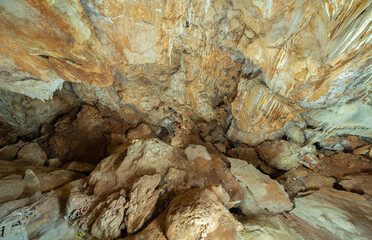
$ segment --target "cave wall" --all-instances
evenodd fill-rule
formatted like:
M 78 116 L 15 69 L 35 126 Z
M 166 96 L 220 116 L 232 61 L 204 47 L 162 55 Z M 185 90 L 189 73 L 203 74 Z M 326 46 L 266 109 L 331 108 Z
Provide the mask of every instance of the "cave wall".
M 228 129 L 228 138 L 255 145 L 267 139 L 281 138 L 289 127 L 304 131 L 308 141 L 315 141 L 334 134 L 354 134 L 372 138 L 371 89 L 371 23 L 372 5 L 370 1 L 293 0 L 289 1 L 253 0 L 208 1 L 192 0 L 125 1 L 77 0 L 60 1 L 50 0 L 0 0 L 0 117 L 5 139 L 12 139 L 16 136 L 30 134 L 43 123 L 53 120 L 59 113 L 68 111 L 82 102 L 103 106 L 115 112 L 128 123 L 148 122 L 172 129 L 173 125 L 189 119 L 196 121 L 217 121 Z M 25 108 L 28 113 L 25 121 Z

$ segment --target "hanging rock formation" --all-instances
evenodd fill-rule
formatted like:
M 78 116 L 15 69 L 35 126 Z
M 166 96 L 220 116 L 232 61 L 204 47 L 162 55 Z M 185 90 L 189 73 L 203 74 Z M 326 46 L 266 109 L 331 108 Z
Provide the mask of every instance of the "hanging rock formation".
M 73 106 L 71 96 L 62 96 L 62 100 L 57 100 L 55 91 L 68 82 L 73 82 L 71 93 L 81 100 L 90 104 L 99 104 L 116 112 L 129 123 L 147 122 L 169 128 L 188 119 L 225 122 L 230 125 L 228 137 L 254 146 L 267 139 L 273 140 L 285 135 L 284 127 L 290 122 L 301 129 L 311 126 L 307 141 L 314 142 L 334 134 L 346 133 L 371 137 L 371 102 L 370 28 L 369 21 L 372 7 L 369 1 L 315 1 L 309 2 L 301 0 L 277 1 L 236 0 L 224 2 L 188 0 L 180 1 L 101 1 L 89 0 L 60 2 L 50 1 L 15 0 L 1 2 L 0 88 L 4 91 L 11 91 L 14 95 L 5 92 L 1 94 L 1 117 L 3 125 L 19 131 L 19 135 L 26 135 L 33 131 L 24 123 L 32 121 L 36 127 L 47 120 L 31 113 L 45 108 L 43 103 L 33 99 L 54 99 L 47 104 L 54 107 L 47 117 L 54 118 L 56 113 Z M 33 110 L 22 109 L 9 102 L 17 96 L 32 104 Z M 313 129 L 324 129 L 321 134 Z

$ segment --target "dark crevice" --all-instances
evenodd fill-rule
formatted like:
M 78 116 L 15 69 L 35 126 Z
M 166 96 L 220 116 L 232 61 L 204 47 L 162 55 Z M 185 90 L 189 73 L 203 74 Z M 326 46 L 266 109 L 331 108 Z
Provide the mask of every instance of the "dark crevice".
M 46 59 L 49 59 L 49 56 L 45 55 L 37 55 L 39 56 Z
M 334 183 L 333 186 L 333 188 L 337 190 L 346 191 L 346 190 L 343 186 L 338 183 Z

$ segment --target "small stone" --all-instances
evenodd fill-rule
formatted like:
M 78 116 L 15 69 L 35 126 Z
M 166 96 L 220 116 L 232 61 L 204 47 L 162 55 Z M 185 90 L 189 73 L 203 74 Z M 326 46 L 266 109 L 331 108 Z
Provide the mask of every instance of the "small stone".
M 206 136 L 204 139 L 205 142 L 212 142 L 212 137 L 210 136 Z
M 260 163 L 259 166 L 260 168 L 264 173 L 269 175 L 274 173 L 276 170 L 270 167 L 263 163 Z
M 340 182 L 339 183 L 340 185 L 344 187 L 345 190 L 350 191 L 367 194 L 367 195 L 372 196 L 372 175 L 370 175 L 366 173 L 359 173 L 361 174 L 356 174 L 344 176 Z
M 46 166 L 53 167 L 60 167 L 62 163 L 60 162 L 59 158 L 51 158 L 53 159 L 48 159 L 46 162 Z
M 76 162 L 72 162 L 67 166 L 67 170 L 78 172 L 84 173 L 88 173 L 94 170 L 95 166 L 89 163 L 79 162 L 78 162 L 74 161 Z
M 361 147 L 354 150 L 353 153 L 353 154 L 358 155 L 365 155 L 369 154 L 369 153 L 372 149 L 372 145 L 367 145 L 362 147 Z
M 19 150 L 19 148 L 15 146 L 6 146 L 1 149 L 0 150 L 0 159 L 3 160 L 14 160 L 16 157 L 17 153 Z
M 35 174 L 31 169 L 27 169 L 25 172 L 25 175 L 22 181 L 23 181 L 24 185 L 25 185 L 24 192 L 26 194 L 32 195 L 40 191 L 40 182 L 38 178 Z
M 127 138 L 130 140 L 142 139 L 146 139 L 151 137 L 155 137 L 155 135 L 147 124 L 143 123 L 141 123 L 135 128 L 128 131 Z
M 220 143 L 217 143 L 213 145 L 219 150 L 217 151 L 219 151 L 223 153 L 226 153 L 226 146 L 224 144 Z
M 244 31 L 244 35 L 248 38 L 250 39 L 254 38 L 255 34 L 253 31 L 247 29 L 247 30 Z
M 186 154 L 189 161 L 193 161 L 194 159 L 199 158 L 197 157 L 203 158 L 208 161 L 212 160 L 212 159 L 205 146 L 200 145 L 196 145 L 190 144 L 185 150 L 185 154 Z
M 43 166 L 46 160 L 47 160 L 47 156 L 46 154 L 40 146 L 36 143 L 29 143 L 20 149 L 17 155 L 19 159 L 23 159 L 31 162 L 39 166 Z
M 255 148 L 245 147 L 237 147 L 232 149 L 231 148 L 228 152 L 228 155 L 233 158 L 244 160 L 251 164 L 255 167 L 257 168 L 260 164 L 261 162 L 259 158 L 258 157 L 257 152 L 253 149 Z
M 301 158 L 301 153 L 300 155 L 301 147 L 297 144 L 283 140 L 278 140 L 276 141 L 267 141 L 258 146 L 257 150 L 262 159 L 271 167 L 278 169 L 285 170 L 289 170 L 299 165 L 299 161 Z
M 353 161 L 349 161 L 347 164 L 348 169 L 349 168 L 351 168 L 355 167 L 355 163 Z

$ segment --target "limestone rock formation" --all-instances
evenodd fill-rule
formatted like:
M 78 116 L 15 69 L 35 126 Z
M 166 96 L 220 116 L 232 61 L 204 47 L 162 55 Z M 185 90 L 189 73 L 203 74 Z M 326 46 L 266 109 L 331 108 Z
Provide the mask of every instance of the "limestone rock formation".
M 166 235 L 168 239 L 183 239 L 187 240 L 198 239 L 238 239 L 239 232 L 242 228 L 241 224 L 237 221 L 234 218 L 226 209 L 215 194 L 209 190 L 193 189 L 173 199 L 169 206 L 167 213 L 165 222 L 166 230 Z
M 206 147 L 199 145 L 190 145 L 185 149 L 185 153 L 187 156 L 188 160 L 192 161 L 199 157 L 203 158 L 204 159 L 209 161 L 212 159 L 208 152 L 207 151 Z
M 266 209 L 271 212 L 280 212 L 292 209 L 292 204 L 289 199 L 287 194 L 282 186 L 277 182 L 264 175 L 251 165 L 242 160 L 229 158 L 231 165 L 231 171 L 234 176 L 247 187 L 250 193 L 251 193 L 259 208 Z
M 227 1 L 201 0 L 109 0 L 0 0 L 0 239 L 146 239 L 367 239 L 372 235 L 370 198 L 371 194 L 372 150 L 371 1 L 313 0 L 231 0 Z
M 118 113 L 122 118 L 131 123 L 136 123 L 144 121 L 168 128 L 187 119 L 217 120 L 229 126 L 229 139 L 242 141 L 250 145 L 256 145 L 266 140 L 275 140 L 285 135 L 301 144 L 304 139 L 298 131 L 311 124 L 309 141 L 316 141 L 337 133 L 346 133 L 371 137 L 370 118 L 370 94 L 371 81 L 369 77 L 370 63 L 368 47 L 370 43 L 368 22 L 371 6 L 368 1 L 312 1 L 294 0 L 287 2 L 276 1 L 236 0 L 222 3 L 213 1 L 146 1 L 141 3 L 113 1 L 109 3 L 98 1 L 76 1 L 57 4 L 48 0 L 36 1 L 18 0 L 14 2 L 3 1 L 0 18 L 2 23 L 0 56 L 2 121 L 5 126 L 23 130 L 19 134 L 26 135 L 35 130 L 25 128 L 25 110 L 16 107 L 15 98 L 21 99 L 38 112 L 42 112 L 46 105 L 32 98 L 44 100 L 52 98 L 48 115 L 71 108 L 80 100 L 94 105 L 98 103 Z M 26 122 L 40 125 L 46 119 L 31 113 Z M 65 85 L 64 81 L 75 82 L 62 94 L 53 92 Z M 40 23 L 31 26 L 27 21 Z
M 370 219 L 372 208 L 369 200 L 357 194 L 328 189 L 323 189 L 310 195 L 295 200 L 296 207 L 289 215 L 287 219 L 296 223 L 295 229 L 306 239 L 369 239 L 371 234 Z M 315 211 L 309 211 L 309 209 L 313 209 Z
M 270 166 L 278 169 L 289 170 L 294 167 L 298 166 L 300 158 L 300 150 L 301 150 L 300 146 L 294 143 L 288 142 L 289 141 L 279 140 L 281 141 L 265 142 L 258 146 L 257 150 L 263 160 Z

